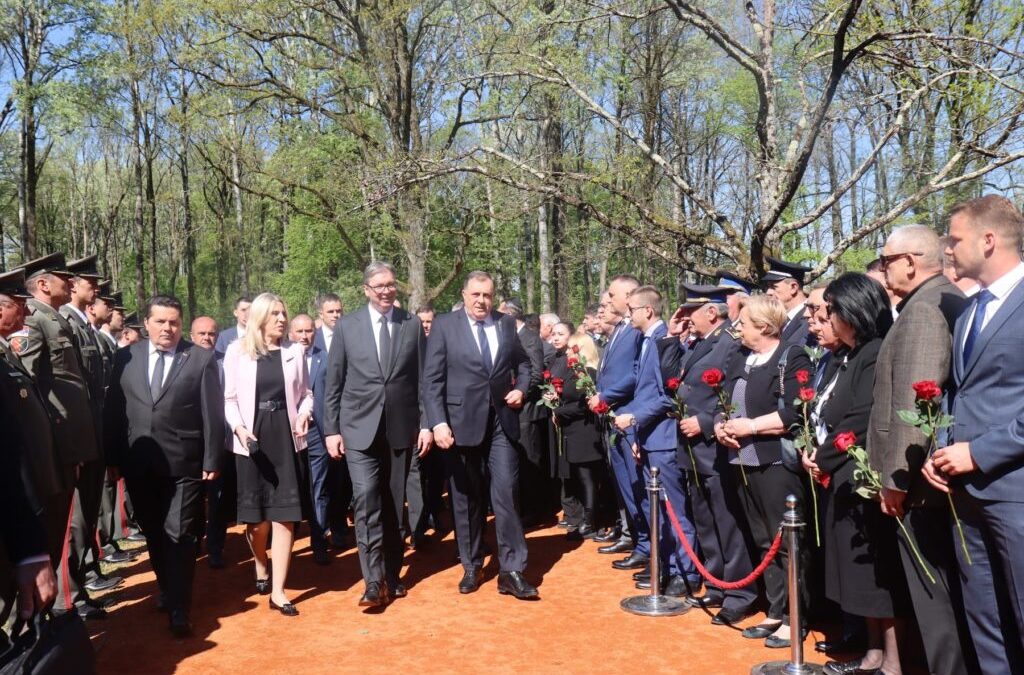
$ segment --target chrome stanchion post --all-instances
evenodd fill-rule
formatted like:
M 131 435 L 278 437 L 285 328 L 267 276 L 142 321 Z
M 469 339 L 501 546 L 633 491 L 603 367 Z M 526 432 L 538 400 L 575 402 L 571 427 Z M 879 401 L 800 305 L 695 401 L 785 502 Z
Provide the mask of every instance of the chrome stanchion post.
M 788 663 L 784 661 L 766 662 L 755 666 L 751 671 L 751 675 L 815 675 L 823 673 L 823 667 L 817 664 L 804 663 L 802 627 L 802 617 L 799 567 L 800 551 L 800 539 L 805 525 L 798 510 L 798 499 L 793 495 L 789 495 L 786 499 L 787 510 L 784 514 L 782 525 L 788 557 L 788 591 L 791 641 L 791 659 Z
M 650 509 L 649 517 L 651 548 L 650 562 L 651 586 L 649 595 L 634 596 L 623 599 L 620 603 L 621 608 L 630 613 L 646 616 L 673 616 L 683 614 L 691 608 L 680 599 L 661 595 L 660 544 L 660 505 L 662 489 L 659 479 L 660 470 L 656 467 L 650 469 L 651 477 L 647 487 Z

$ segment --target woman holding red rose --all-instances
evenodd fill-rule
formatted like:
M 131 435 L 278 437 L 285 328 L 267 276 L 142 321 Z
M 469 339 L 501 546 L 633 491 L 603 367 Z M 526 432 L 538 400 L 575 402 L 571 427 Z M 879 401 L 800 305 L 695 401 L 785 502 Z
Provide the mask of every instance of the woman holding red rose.
M 812 370 L 809 358 L 802 347 L 781 344 L 781 333 L 789 317 L 780 301 L 763 295 L 750 297 L 743 301 L 737 326 L 743 348 L 736 352 L 726 369 L 727 375 L 721 385 L 735 408 L 730 419 L 722 419 L 716 425 L 716 435 L 721 445 L 735 451 L 732 462 L 736 467 L 739 494 L 755 546 L 752 557 L 759 561 L 770 548 L 785 510 L 785 498 L 792 493 L 805 505 L 806 482 L 796 468 L 784 465 L 781 438 L 791 435 L 790 428 L 798 418 L 799 410 L 794 401 L 801 384 L 796 373 Z M 746 628 L 742 636 L 752 639 L 765 639 L 766 646 L 781 648 L 790 645 L 790 629 L 788 621 L 787 557 L 783 549 L 764 573 L 765 594 L 768 601 L 767 617 L 760 625 Z M 718 382 L 720 373 L 705 371 L 704 382 Z M 781 384 L 779 366 L 784 352 L 787 356 Z
M 875 364 L 884 336 L 893 323 L 887 296 L 880 284 L 860 273 L 846 273 L 831 282 L 824 293 L 825 309 L 840 347 L 833 354 L 835 365 L 822 385 L 813 416 L 817 445 L 813 456 L 805 463 L 811 472 L 831 474 L 830 507 L 823 525 L 827 596 L 840 605 L 844 612 L 865 618 L 868 631 L 868 650 L 862 657 L 846 663 L 829 661 L 824 672 L 834 674 L 877 672 L 893 675 L 901 673 L 894 620 L 906 594 L 897 548 L 894 520 L 883 515 L 878 502 L 865 500 L 855 492 L 854 464 L 845 452 L 853 444 L 864 446 L 872 406 Z
M 595 377 L 598 360 L 597 348 L 590 336 L 574 334 L 568 324 L 559 324 L 555 329 L 567 328 L 564 342 L 551 341 L 558 351 L 550 367 L 552 379 L 560 378 L 563 382 L 560 404 L 552 410 L 554 423 L 561 429 L 563 446 L 558 457 L 558 469 L 566 493 L 578 499 L 582 506 L 582 515 L 579 523 L 570 523 L 569 538 L 577 540 L 590 539 L 597 535 L 595 520 L 599 485 L 605 465 L 600 427 L 594 414 L 588 409 L 585 398 L 576 388 L 574 374 L 569 362 L 584 359 L 591 377 Z

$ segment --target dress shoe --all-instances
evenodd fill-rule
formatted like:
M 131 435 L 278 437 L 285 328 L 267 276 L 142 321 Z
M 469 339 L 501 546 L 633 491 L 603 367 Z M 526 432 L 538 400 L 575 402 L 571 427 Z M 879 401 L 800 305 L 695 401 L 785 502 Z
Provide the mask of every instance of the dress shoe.
M 396 581 L 388 584 L 391 599 L 403 598 L 407 597 L 408 593 L 407 589 L 401 581 Z
M 257 579 L 255 582 L 255 588 L 258 595 L 269 595 L 271 591 L 271 584 L 269 577 L 265 579 Z
M 831 661 L 827 661 L 823 671 L 828 675 L 873 675 L 881 673 L 881 669 L 871 668 L 861 668 L 862 659 L 857 659 L 845 662 Z
M 282 614 L 286 616 L 297 616 L 299 612 L 295 605 L 290 602 L 286 602 L 281 605 L 276 604 L 272 599 L 268 599 L 270 609 L 279 611 Z
M 679 598 L 685 598 L 688 602 L 692 595 L 692 584 L 687 581 L 683 576 L 671 576 L 666 583 L 662 585 L 662 594 L 667 596 Z
M 180 609 L 171 610 L 169 621 L 170 631 L 176 637 L 181 638 L 188 637 L 192 632 L 192 625 L 186 612 Z
M 132 562 L 138 555 L 128 551 L 116 550 L 112 552 L 104 555 L 101 561 L 107 564 L 122 564 Z
M 373 581 L 367 583 L 365 591 L 358 603 L 360 607 L 378 607 L 386 605 L 388 601 L 388 588 L 386 583 Z
M 75 607 L 74 611 L 76 611 L 80 618 L 84 620 L 95 620 L 106 619 L 108 614 L 105 609 L 88 603 L 84 603 Z
M 719 612 L 712 617 L 711 622 L 714 625 L 721 625 L 732 626 L 742 621 L 753 613 L 751 609 L 747 608 L 722 608 Z
M 639 554 L 634 551 L 626 558 L 619 560 L 613 561 L 612 565 L 615 569 L 624 570 L 641 569 L 647 565 L 650 559 L 645 555 Z
M 318 549 L 313 551 L 313 558 L 314 562 L 318 565 L 325 566 L 330 564 L 330 557 L 327 550 L 322 549 Z
M 97 575 L 96 578 L 89 581 L 85 584 L 85 589 L 90 592 L 100 592 L 112 589 L 117 587 L 124 583 L 124 579 L 117 576 L 111 576 Z
M 825 640 L 820 640 L 815 643 L 815 651 L 822 653 L 856 653 L 862 651 L 865 647 L 865 642 L 863 636 L 847 636 L 835 641 Z
M 773 634 L 766 638 L 764 643 L 767 648 L 780 649 L 791 647 L 791 639 L 779 637 Z M 805 638 L 807 634 L 807 629 L 803 629 L 801 637 Z M 876 671 L 872 670 L 867 673 L 875 673 Z
M 218 552 L 209 551 L 207 559 L 207 564 L 210 569 L 223 569 L 225 565 L 222 554 Z
M 741 632 L 741 636 L 748 639 L 761 639 L 769 637 L 777 630 L 781 623 L 772 623 L 774 624 L 751 626 L 746 628 Z
M 101 598 L 90 598 L 85 602 L 90 606 L 106 610 L 117 604 L 117 600 L 109 595 Z
M 536 588 L 527 581 L 521 572 L 515 571 L 511 572 L 500 572 L 498 578 L 498 590 L 500 594 L 508 594 L 512 595 L 518 599 L 525 600 L 539 599 L 539 594 Z
M 141 532 L 134 532 L 125 538 L 126 541 L 134 543 L 146 542 L 146 536 Z
M 601 543 L 614 542 L 619 540 L 621 536 L 621 532 L 616 528 L 608 528 L 602 532 L 599 531 L 593 538 L 594 541 Z
M 649 565 L 648 566 L 632 575 L 634 581 L 650 581 L 650 577 L 651 577 Z
M 704 596 L 692 598 L 689 602 L 690 606 L 697 608 L 710 609 L 721 608 L 723 605 L 723 600 L 722 596 L 705 594 Z
M 598 553 L 605 554 L 613 554 L 628 553 L 632 551 L 634 547 L 631 541 L 622 539 L 608 545 L 602 546 L 598 548 Z
M 464 575 L 458 586 L 459 593 L 467 594 L 477 591 L 483 579 L 483 574 L 481 569 L 476 567 L 465 570 Z
M 564 529 L 568 529 L 570 526 L 569 522 L 565 519 L 562 519 L 557 522 L 557 527 Z

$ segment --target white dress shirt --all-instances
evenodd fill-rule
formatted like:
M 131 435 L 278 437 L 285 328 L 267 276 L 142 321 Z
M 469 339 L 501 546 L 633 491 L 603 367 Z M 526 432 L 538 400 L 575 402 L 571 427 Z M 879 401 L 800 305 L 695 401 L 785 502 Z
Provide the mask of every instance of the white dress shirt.
M 648 328 L 644 333 L 644 340 L 642 344 L 641 355 L 642 359 L 646 353 L 647 347 L 648 349 L 649 339 L 654 333 L 658 326 L 664 323 L 660 318 L 655 323 L 651 324 Z
M 393 317 L 393 308 L 389 310 L 386 314 L 381 314 L 372 304 L 368 304 L 369 313 L 371 320 L 372 332 L 376 347 L 377 356 L 379 361 L 380 357 L 380 327 L 382 318 L 387 318 L 387 329 L 390 337 L 394 338 Z
M 77 308 L 71 303 L 67 303 L 65 306 L 72 310 L 76 314 L 77 314 L 86 325 L 91 325 L 86 314 Z
M 495 363 L 499 345 L 497 325 L 492 316 L 488 315 L 483 321 L 484 325 L 484 332 L 487 338 L 488 344 L 491 354 L 491 364 Z M 467 311 L 466 316 L 470 324 L 471 330 L 479 350 L 480 344 L 478 334 L 477 320 L 471 317 Z
M 329 328 L 325 325 L 323 325 L 320 330 L 321 330 L 323 336 L 325 347 L 325 351 L 329 353 L 333 337 L 333 329 Z
M 792 321 L 798 318 L 804 311 L 805 307 L 805 303 L 801 302 L 801 303 L 795 306 L 791 309 L 787 311 L 788 321 Z
M 987 303 L 981 327 L 982 332 L 1009 295 L 1024 278 L 1024 262 L 1022 262 L 987 287 L 988 291 L 995 297 Z M 966 328 L 960 347 L 962 351 L 973 324 L 977 303 L 973 303 L 970 310 L 971 314 L 966 324 Z
M 158 359 L 158 347 L 151 341 L 149 342 L 148 375 L 147 381 L 152 387 L 152 380 Z M 165 351 L 163 376 L 161 387 L 165 384 L 168 375 L 170 371 L 177 345 Z

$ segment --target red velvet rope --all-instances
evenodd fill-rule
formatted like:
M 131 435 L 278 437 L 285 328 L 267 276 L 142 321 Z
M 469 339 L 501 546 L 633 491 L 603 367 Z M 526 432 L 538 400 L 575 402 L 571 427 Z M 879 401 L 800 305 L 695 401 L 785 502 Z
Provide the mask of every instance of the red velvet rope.
M 782 528 L 778 531 L 772 544 L 763 560 L 747 577 L 735 582 L 727 582 L 716 578 L 703 566 L 690 545 L 688 539 L 682 531 L 681 526 L 670 501 L 666 497 L 663 501 L 666 507 L 667 513 L 677 536 L 681 542 L 686 553 L 704 579 L 722 590 L 732 590 L 746 587 L 753 583 L 765 570 L 772 562 L 780 550 L 782 541 Z

